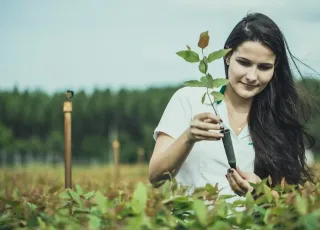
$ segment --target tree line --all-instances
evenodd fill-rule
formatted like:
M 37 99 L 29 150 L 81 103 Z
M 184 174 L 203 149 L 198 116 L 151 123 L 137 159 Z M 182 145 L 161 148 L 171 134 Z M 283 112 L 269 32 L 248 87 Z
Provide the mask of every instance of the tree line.
M 98 159 L 100 163 L 112 160 L 112 141 L 116 139 L 120 141 L 120 162 L 127 163 L 135 163 L 138 157 L 137 150 L 142 147 L 145 153 L 144 160 L 148 161 L 154 147 L 153 130 L 157 125 L 168 102 L 173 94 L 181 85 L 162 87 L 154 87 L 143 90 L 129 89 L 122 89 L 115 91 L 108 89 L 96 89 L 91 95 L 83 91 L 76 92 L 72 100 L 73 105 L 72 120 L 72 151 L 73 159 L 86 160 L 93 158 Z M 36 157 L 49 152 L 64 156 L 64 124 L 63 103 L 65 99 L 65 92 L 57 92 L 51 95 L 41 90 L 32 91 L 28 90 L 20 90 L 16 87 L 8 91 L 0 90 L 0 154 L 4 152 L 11 154 L 17 152 L 24 154 L 32 153 Z M 308 96 L 313 104 L 313 116 L 308 125 L 316 136 L 316 144 L 312 151 L 320 154 L 320 120 L 317 110 L 320 106 L 320 89 L 316 88 L 320 81 L 311 78 L 304 81 L 296 81 L 300 88 L 309 90 Z

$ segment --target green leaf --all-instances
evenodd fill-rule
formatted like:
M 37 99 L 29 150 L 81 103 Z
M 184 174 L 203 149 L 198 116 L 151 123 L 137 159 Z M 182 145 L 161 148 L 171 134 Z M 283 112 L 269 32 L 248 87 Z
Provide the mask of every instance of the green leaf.
M 203 85 L 200 81 L 196 80 L 192 80 L 184 82 L 185 87 L 186 86 L 195 87 L 202 87 Z
M 263 218 L 263 222 L 266 224 L 268 224 L 269 221 L 268 221 L 270 217 L 271 209 L 267 209 Z
M 297 194 L 295 198 L 297 211 L 302 215 L 306 215 L 308 209 L 308 205 L 306 199 L 305 199 L 298 194 Z
M 251 193 L 249 192 L 247 192 L 246 197 L 246 203 L 247 207 L 253 207 L 255 204 L 255 202 Z
M 37 207 L 36 205 L 29 202 L 26 202 L 27 206 L 33 211 L 34 211 L 38 208 Z
M 236 195 L 231 195 L 227 194 L 225 195 L 219 195 L 219 200 L 222 199 L 224 200 L 232 198 L 238 196 Z
M 244 227 L 242 228 L 247 229 L 251 227 L 254 221 L 253 217 L 250 215 L 249 215 L 242 213 L 238 213 L 236 217 L 236 222 L 239 226 L 240 227 Z
M 217 182 L 215 186 L 214 186 L 211 184 L 208 183 L 205 185 L 205 189 L 209 194 L 214 195 L 218 195 L 218 186 Z
M 100 215 L 101 213 L 100 208 L 97 206 L 92 206 L 90 209 L 90 213 L 94 215 Z
M 172 178 L 170 181 L 170 189 L 172 193 L 172 194 L 177 190 L 178 186 L 176 179 L 177 178 Z
M 231 228 L 231 226 L 226 222 L 219 220 L 217 221 L 216 221 L 212 227 L 208 228 L 210 230 L 230 230 Z
M 204 201 L 200 200 L 194 200 L 193 204 L 193 208 L 200 223 L 203 227 L 207 226 L 208 215 L 207 211 L 208 212 L 206 205 L 205 206 Z
M 19 199 L 20 197 L 20 190 L 18 188 L 14 188 L 14 189 L 12 193 L 12 197 L 15 199 Z
M 210 93 L 214 98 L 214 100 L 215 102 L 220 101 L 224 98 L 224 95 L 219 92 L 216 92 L 214 91 Z
M 38 216 L 37 219 L 40 229 L 47 229 L 46 223 L 41 219 L 42 218 Z
M 208 59 L 205 55 L 203 58 L 204 63 L 207 64 L 208 64 Z
M 71 197 L 68 192 L 69 189 L 66 189 L 66 190 L 59 194 L 59 198 L 62 199 L 70 199 Z
M 12 219 L 11 213 L 5 213 L 7 214 L 3 213 L 2 214 L 1 216 L 0 214 L 0 223 L 9 222 L 10 222 L 11 217 Z
M 162 201 L 162 204 L 170 204 L 174 203 L 177 204 L 182 203 L 186 204 L 190 203 L 190 200 L 187 198 L 189 197 L 178 195 L 171 197 Z
M 218 79 L 214 79 L 212 83 L 212 85 L 214 88 L 218 88 L 227 84 L 228 84 L 229 80 L 228 82 L 228 79 L 222 78 L 216 78 Z
M 96 205 L 98 206 L 98 210 L 103 214 L 107 211 L 107 199 L 99 190 L 95 195 L 93 200 Z
M 210 63 L 215 60 L 219 59 L 225 56 L 231 49 L 221 49 L 217 51 L 215 51 L 213 52 L 208 55 L 208 63 Z
M 142 228 L 143 222 L 143 216 L 141 215 L 139 216 L 133 217 L 128 220 L 127 224 L 124 228 L 124 230 L 139 229 L 144 229 Z
M 152 223 L 149 217 L 144 215 L 140 215 L 129 219 L 127 225 L 120 229 L 128 230 L 137 229 L 155 229 L 152 227 Z
M 262 186 L 264 187 L 264 192 L 266 197 L 268 201 L 268 202 L 272 202 L 273 198 L 271 191 L 271 189 L 266 185 Z
M 93 191 L 91 191 L 86 194 L 84 194 L 85 199 L 88 200 L 92 197 L 94 196 L 95 192 Z
M 253 207 L 253 208 L 256 213 L 260 213 L 262 216 L 265 216 L 267 210 L 260 206 L 257 205 Z
M 318 217 L 313 213 L 311 214 L 310 214 L 303 216 L 300 217 L 299 222 L 303 225 L 303 229 L 308 230 L 310 230 L 317 229 L 317 225 L 318 227 L 319 225 Z
M 225 204 L 225 200 L 221 200 L 219 199 L 220 202 L 218 206 L 217 207 L 217 215 L 221 217 L 222 218 L 226 218 L 228 215 L 228 208 L 226 202 Z
M 206 93 L 204 93 L 201 100 L 202 104 L 204 104 Z
M 82 208 L 83 206 L 83 204 L 79 195 L 74 191 L 70 189 L 68 190 L 70 195 L 72 198 L 79 206 L 80 207 Z
M 89 215 L 91 214 L 87 215 L 89 222 L 88 220 L 89 229 L 99 229 L 101 224 L 101 219 L 98 217 L 94 215 Z
M 139 182 L 136 186 L 133 194 L 132 201 L 132 207 L 133 211 L 135 214 L 139 214 L 143 212 L 146 205 L 147 199 L 147 189 L 143 183 Z
M 176 54 L 181 57 L 188 62 L 193 63 L 199 62 L 200 60 L 199 54 L 197 54 L 197 53 L 193 51 L 188 49 L 189 50 L 180 51 L 179 50 Z
M 212 77 L 209 73 L 205 76 L 201 77 L 201 80 L 200 80 L 203 86 L 209 88 L 213 88 L 213 79 Z
M 38 227 L 38 225 L 39 223 L 36 215 L 31 215 L 27 220 L 26 228 L 27 227 L 29 229 L 33 229 L 37 227 Z
M 80 185 L 78 184 L 75 185 L 75 186 L 77 194 L 79 195 L 83 195 L 83 191 Z
M 208 66 L 202 59 L 199 64 L 199 68 L 198 66 L 200 72 L 206 74 L 207 72 Z
M 70 214 L 70 212 L 69 208 L 61 208 L 63 209 L 58 209 L 57 212 L 58 216 L 66 216 Z

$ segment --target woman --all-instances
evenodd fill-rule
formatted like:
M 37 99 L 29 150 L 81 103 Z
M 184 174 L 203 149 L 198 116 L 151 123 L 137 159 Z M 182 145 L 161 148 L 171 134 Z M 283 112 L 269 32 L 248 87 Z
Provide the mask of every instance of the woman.
M 169 178 L 166 171 L 176 178 L 178 183 L 194 188 L 203 186 L 207 183 L 217 184 L 222 193 L 230 194 L 231 191 L 241 196 L 253 189 L 248 182 L 257 183 L 270 175 L 272 182 L 271 187 L 280 183 L 283 176 L 289 184 L 301 184 L 308 180 L 312 181 L 312 175 L 305 162 L 305 155 L 304 136 L 314 145 L 314 138 L 308 134 L 304 123 L 310 114 L 304 112 L 305 107 L 296 88 L 286 52 L 286 41 L 277 25 L 268 17 L 259 13 L 248 15 L 235 26 L 228 38 L 224 47 L 233 49 L 224 57 L 225 73 L 229 81 L 228 86 L 220 88 L 225 98 L 216 104 L 219 116 L 215 115 L 208 97 L 205 102 L 201 104 L 201 97 L 207 88 L 184 87 L 178 90 L 170 100 L 154 133 L 156 143 L 149 167 L 149 175 L 150 181 L 155 187 L 160 186 L 163 181 Z M 228 163 L 221 139 L 222 135 L 220 131 L 222 121 L 230 129 L 238 167 L 237 169 L 229 169 Z

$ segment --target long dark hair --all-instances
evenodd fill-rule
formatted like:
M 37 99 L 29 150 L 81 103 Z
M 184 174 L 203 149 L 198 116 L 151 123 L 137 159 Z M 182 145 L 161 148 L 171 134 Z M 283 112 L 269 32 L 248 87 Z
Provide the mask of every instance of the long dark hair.
M 248 125 L 256 155 L 255 156 L 254 169 L 256 174 L 261 178 L 271 177 L 272 181 L 272 186 L 279 184 L 284 176 L 288 184 L 302 184 L 307 180 L 313 182 L 313 174 L 306 163 L 305 148 L 305 140 L 307 139 L 310 143 L 310 147 L 314 146 L 315 141 L 314 137 L 310 134 L 305 123 L 311 116 L 311 108 L 309 103 L 307 103 L 297 89 L 290 67 L 285 47 L 286 47 L 291 57 L 302 78 L 302 76 L 297 66 L 294 61 L 295 57 L 291 54 L 286 41 L 281 31 L 275 23 L 267 16 L 260 13 L 253 13 L 248 15 L 239 22 L 232 31 L 225 43 L 225 48 L 232 48 L 232 52 L 245 41 L 257 41 L 269 47 L 276 54 L 275 71 L 272 79 L 263 91 L 254 97 L 248 117 Z M 226 77 L 228 78 L 228 66 L 224 60 Z

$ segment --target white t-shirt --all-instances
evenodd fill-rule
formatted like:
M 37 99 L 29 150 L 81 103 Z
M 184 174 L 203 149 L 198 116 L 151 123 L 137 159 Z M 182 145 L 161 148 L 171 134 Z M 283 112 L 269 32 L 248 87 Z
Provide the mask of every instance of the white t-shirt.
M 191 186 L 191 194 L 195 187 L 203 187 L 208 183 L 214 186 L 217 182 L 221 194 L 226 194 L 235 195 L 230 186 L 225 176 L 230 168 L 224 148 L 222 140 L 217 141 L 200 141 L 196 143 L 176 176 L 176 181 L 182 185 Z M 175 92 L 167 105 L 158 125 L 155 129 L 153 137 L 156 140 L 158 133 L 161 131 L 176 139 L 189 127 L 190 123 L 195 115 L 206 112 L 211 112 L 215 114 L 210 101 L 207 96 L 203 105 L 200 100 L 207 89 L 198 87 L 183 87 Z M 232 130 L 229 124 L 227 107 L 223 100 L 219 103 L 216 103 L 216 108 L 225 126 L 230 129 L 237 165 L 243 172 L 254 172 L 254 150 L 247 125 L 237 137 Z M 210 95 L 212 102 L 214 102 L 213 97 Z

